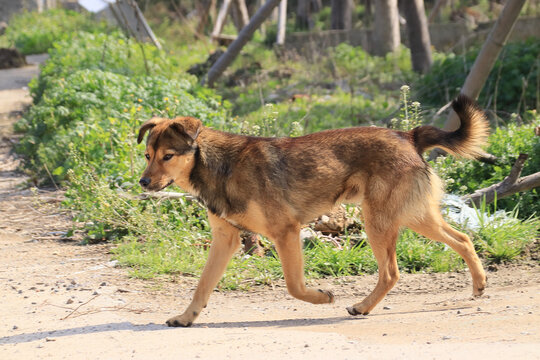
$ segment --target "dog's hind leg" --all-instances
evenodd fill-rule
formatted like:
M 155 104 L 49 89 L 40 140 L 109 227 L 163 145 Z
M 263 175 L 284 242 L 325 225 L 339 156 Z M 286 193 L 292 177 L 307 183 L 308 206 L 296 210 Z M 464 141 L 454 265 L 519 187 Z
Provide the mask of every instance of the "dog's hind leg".
M 365 217 L 365 229 L 368 236 L 368 240 L 378 264 L 378 268 L 379 276 L 378 281 L 373 291 L 361 302 L 347 308 L 348 312 L 352 315 L 368 314 L 385 296 L 389 292 L 399 279 L 399 271 L 396 256 L 396 243 L 399 232 L 399 227 L 392 224 L 384 226 L 384 230 L 374 226 L 366 211 L 364 211 Z
M 481 296 L 486 285 L 486 276 L 480 260 L 475 251 L 473 243 L 467 235 L 452 228 L 449 224 L 445 222 L 441 215 L 437 206 L 433 206 L 423 218 L 416 220 L 406 225 L 412 230 L 430 239 L 444 243 L 448 245 L 453 249 L 464 259 L 468 266 L 473 280 L 473 296 Z
M 241 243 L 240 234 L 240 230 L 224 220 L 209 212 L 208 215 L 212 231 L 213 240 L 210 248 L 208 258 L 196 290 L 192 301 L 184 313 L 167 320 L 167 325 L 176 327 L 181 326 L 186 327 L 191 325 L 206 305 L 210 295 L 213 290 L 222 276 L 230 259 Z
M 306 287 L 304 275 L 304 268 L 302 250 L 302 245 L 299 234 L 300 226 L 290 226 L 290 230 L 286 231 L 280 235 L 279 239 L 272 237 L 282 264 L 283 271 L 288 291 L 292 296 L 301 300 L 315 304 L 334 303 L 334 296 L 330 291 L 324 290 L 318 290 Z

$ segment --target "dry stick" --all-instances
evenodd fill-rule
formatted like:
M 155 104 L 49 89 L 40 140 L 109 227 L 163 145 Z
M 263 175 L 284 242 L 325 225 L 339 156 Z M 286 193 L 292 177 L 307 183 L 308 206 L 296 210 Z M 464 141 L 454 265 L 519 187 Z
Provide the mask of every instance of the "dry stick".
M 482 189 L 477 190 L 473 194 L 467 195 L 463 197 L 467 204 L 472 204 L 479 206 L 484 198 L 486 204 L 493 202 L 496 196 L 499 200 L 500 199 L 521 191 L 529 190 L 536 187 L 540 187 L 540 172 L 523 177 L 519 177 L 523 168 L 524 164 L 528 157 L 528 154 L 520 154 L 518 158 L 512 167 L 509 175 L 501 182 Z
M 53 177 L 48 168 L 46 164 L 44 164 L 44 167 L 52 182 L 56 189 L 56 190 L 60 190 L 56 183 L 55 182 Z
M 75 313 L 78 309 L 87 304 L 99 296 L 99 294 L 96 295 L 87 301 L 81 304 L 73 310 L 73 311 L 63 318 L 61 318 L 61 320 L 65 320 L 66 319 Z

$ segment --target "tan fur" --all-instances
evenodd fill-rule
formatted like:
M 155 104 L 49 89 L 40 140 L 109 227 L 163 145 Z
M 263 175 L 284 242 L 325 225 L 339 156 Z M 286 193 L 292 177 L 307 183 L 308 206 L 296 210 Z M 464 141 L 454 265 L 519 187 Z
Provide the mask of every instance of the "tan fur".
M 299 235 L 300 227 L 342 202 L 362 203 L 366 232 L 379 266 L 379 281 L 370 296 L 346 309 L 353 315 L 369 313 L 383 298 L 399 279 L 395 248 L 400 229 L 406 226 L 431 239 L 448 244 L 465 259 L 473 279 L 473 293 L 480 296 L 486 284 L 484 271 L 469 238 L 446 224 L 440 214 L 439 203 L 442 192 L 441 182 L 421 156 L 422 151 L 439 143 L 446 144 L 455 154 L 476 155 L 487 128 L 483 116 L 468 99 L 460 98 L 455 106 L 462 120 L 462 131 L 449 133 L 430 127 L 421 127 L 406 133 L 382 128 L 358 128 L 331 130 L 296 138 L 255 138 L 220 132 L 204 127 L 199 120 L 187 117 L 172 119 L 153 118 L 141 126 L 138 139 L 142 140 L 145 132 L 150 131 L 146 151 L 148 164 L 140 183 L 149 190 L 160 190 L 173 182 L 196 196 L 208 207 L 213 239 L 208 259 L 192 302 L 184 313 L 166 321 L 171 326 L 190 326 L 200 313 L 233 254 L 240 245 L 240 229 L 246 229 L 267 236 L 275 245 L 281 261 L 288 290 L 296 298 L 316 304 L 334 302 L 332 292 L 306 288 L 303 272 L 302 244 Z

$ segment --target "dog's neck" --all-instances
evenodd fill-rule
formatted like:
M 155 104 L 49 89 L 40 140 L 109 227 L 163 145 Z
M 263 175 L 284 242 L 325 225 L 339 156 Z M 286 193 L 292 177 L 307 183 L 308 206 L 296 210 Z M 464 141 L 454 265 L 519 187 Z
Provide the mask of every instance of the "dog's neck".
M 190 174 L 189 180 L 194 192 L 201 202 L 207 206 L 209 210 L 217 215 L 224 217 L 228 214 L 239 212 L 244 210 L 244 206 L 245 200 L 235 199 L 233 195 L 228 192 L 226 185 L 228 180 L 231 176 L 235 166 L 239 159 L 238 155 L 240 151 L 245 145 L 248 138 L 244 136 L 227 133 L 207 128 L 203 128 L 197 140 L 198 147 L 195 151 L 195 162 Z

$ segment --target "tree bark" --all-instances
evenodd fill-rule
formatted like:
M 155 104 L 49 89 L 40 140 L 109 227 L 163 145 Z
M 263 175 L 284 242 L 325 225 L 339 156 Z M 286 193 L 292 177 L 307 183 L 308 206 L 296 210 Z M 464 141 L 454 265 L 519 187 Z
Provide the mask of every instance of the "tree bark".
M 462 93 L 474 99 L 477 99 L 502 49 L 508 38 L 522 8 L 526 0 L 508 0 L 497 21 L 494 25 L 489 35 L 476 59 L 474 64 L 469 73 L 461 90 Z M 452 109 L 449 117 L 445 123 L 443 128 L 448 131 L 452 131 L 460 127 L 459 117 Z
M 331 29 L 343 29 L 348 30 L 352 28 L 352 15 L 354 4 L 352 0 L 331 0 Z
M 403 9 L 406 21 L 406 25 L 411 53 L 411 58 L 413 70 L 419 73 L 426 73 L 430 68 L 432 64 L 431 47 L 430 37 L 424 7 L 424 0 L 409 0 L 403 4 Z
M 227 50 L 210 69 L 205 80 L 203 77 L 202 85 L 206 82 L 211 88 L 215 81 L 232 62 L 236 57 L 246 43 L 250 40 L 254 33 L 264 21 L 266 19 L 271 15 L 273 9 L 278 5 L 281 0 L 267 0 L 265 4 L 254 14 L 250 22 L 241 30 L 236 39 L 230 45 Z
M 397 4 L 397 0 L 377 0 L 375 3 L 375 16 L 373 37 L 374 53 L 377 55 L 383 56 L 388 53 L 396 51 L 399 48 L 400 42 L 399 17 Z
M 540 172 L 523 177 L 519 177 L 523 168 L 524 164 L 528 157 L 528 154 L 520 154 L 513 166 L 508 176 L 501 182 L 482 189 L 477 190 L 472 194 L 464 196 L 463 198 L 469 205 L 473 204 L 478 207 L 484 199 L 486 204 L 492 203 L 496 198 L 499 199 L 509 196 L 518 192 L 529 190 L 540 186 Z

